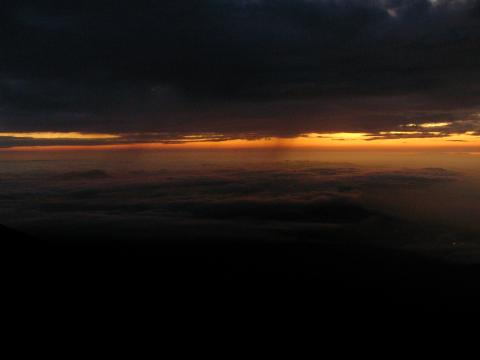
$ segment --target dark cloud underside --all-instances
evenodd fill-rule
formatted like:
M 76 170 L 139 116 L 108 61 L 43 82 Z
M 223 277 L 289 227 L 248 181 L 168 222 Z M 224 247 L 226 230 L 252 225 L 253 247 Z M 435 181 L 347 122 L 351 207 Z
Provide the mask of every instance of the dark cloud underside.
M 476 127 L 480 74 L 480 6 L 478 1 L 378 0 L 238 0 L 138 1 L 104 0 L 72 2 L 5 0 L 0 5 L 0 131 L 24 131 L 57 130 L 128 132 L 158 131 L 173 132 L 195 132 L 210 131 L 228 134 L 255 132 L 281 135 L 311 131 L 380 131 L 413 121 L 472 121 Z

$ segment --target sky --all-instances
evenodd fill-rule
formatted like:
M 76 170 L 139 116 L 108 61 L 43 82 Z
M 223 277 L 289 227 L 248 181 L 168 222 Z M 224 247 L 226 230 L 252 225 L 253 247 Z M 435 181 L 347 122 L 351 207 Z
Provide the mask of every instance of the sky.
M 44 283 L 45 266 L 68 282 L 77 277 L 57 270 L 72 267 L 82 277 L 90 270 L 94 279 L 105 279 L 90 265 L 98 259 L 109 274 L 114 271 L 124 290 L 124 279 L 151 279 L 158 284 L 171 280 L 183 288 L 193 278 L 203 289 L 212 277 L 222 281 L 214 286 L 222 292 L 227 283 L 240 290 L 242 285 L 278 283 L 284 293 L 286 282 L 322 291 L 322 298 L 344 286 L 338 308 L 353 302 L 376 304 L 379 292 L 396 298 L 396 304 L 403 308 L 407 292 L 415 303 L 426 290 L 428 308 L 444 304 L 465 309 L 462 296 L 477 289 L 480 251 L 480 0 L 0 0 L 0 233 L 7 233 L 7 250 L 29 282 L 33 273 Z M 132 271 L 149 263 L 154 271 Z M 360 301 L 362 289 L 372 295 Z M 148 256 L 136 263 L 135 256 Z
M 143 147 L 285 147 L 439 148 L 476 152 L 480 147 L 480 107 L 477 102 L 480 91 L 480 1 L 467 0 L 162 0 L 113 1 L 107 0 L 67 2 L 58 0 L 3 0 L 0 5 L 0 145 L 3 151 L 45 149 L 57 146 L 61 149 Z

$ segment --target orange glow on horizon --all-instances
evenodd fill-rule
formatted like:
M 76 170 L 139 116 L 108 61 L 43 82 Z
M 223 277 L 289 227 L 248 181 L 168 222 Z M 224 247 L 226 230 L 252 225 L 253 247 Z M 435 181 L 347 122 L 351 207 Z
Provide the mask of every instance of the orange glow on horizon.
M 256 139 L 210 140 L 207 136 L 197 135 L 187 135 L 176 143 L 163 143 L 159 142 L 141 143 L 115 144 L 87 145 L 62 145 L 30 146 L 19 146 L 1 149 L 0 151 L 34 151 L 99 150 L 132 150 L 137 149 L 141 150 L 156 149 L 243 149 L 278 148 L 282 149 L 295 148 L 355 149 L 407 149 L 416 148 L 420 149 L 437 148 L 468 148 L 473 149 L 480 148 L 480 136 L 471 133 L 457 134 L 440 137 L 383 138 L 367 133 L 311 133 L 300 136 L 289 138 L 281 138 L 277 137 Z M 38 139 L 78 139 L 85 140 L 97 139 L 101 140 L 115 139 L 122 140 L 120 135 L 100 134 L 62 133 L 43 133 Z M 403 132 L 393 131 L 380 133 L 381 136 L 398 135 L 414 135 L 419 132 Z M 55 138 L 53 134 L 62 134 L 60 138 Z M 65 134 L 70 134 L 71 138 L 64 138 Z M 23 133 L 23 136 L 31 133 Z

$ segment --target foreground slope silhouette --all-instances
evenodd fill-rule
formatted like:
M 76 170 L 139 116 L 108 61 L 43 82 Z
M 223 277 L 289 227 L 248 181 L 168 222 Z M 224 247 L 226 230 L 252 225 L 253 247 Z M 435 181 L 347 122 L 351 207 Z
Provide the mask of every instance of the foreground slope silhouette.
M 318 311 L 348 313 L 366 312 L 374 314 L 420 311 L 459 312 L 478 311 L 480 268 L 473 265 L 454 265 L 402 251 L 382 249 L 362 244 L 343 246 L 333 239 L 315 243 L 299 240 L 295 242 L 282 242 L 200 238 L 170 241 L 165 235 L 156 241 L 101 239 L 88 239 L 84 241 L 54 240 L 35 238 L 1 227 L 2 242 L 8 245 L 7 256 L 14 270 L 9 272 L 13 286 L 20 284 L 22 289 L 32 289 L 52 296 L 70 291 L 109 296 L 121 291 L 123 299 L 130 296 L 141 302 L 171 301 L 170 307 L 191 302 L 198 304 L 204 302 L 209 306 L 242 305 L 276 307 L 286 306 L 290 309 L 314 309 Z

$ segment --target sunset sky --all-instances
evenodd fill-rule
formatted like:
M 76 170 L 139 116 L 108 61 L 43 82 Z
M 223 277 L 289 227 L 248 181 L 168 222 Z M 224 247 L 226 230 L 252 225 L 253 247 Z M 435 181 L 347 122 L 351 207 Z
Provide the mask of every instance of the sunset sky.
M 366 149 L 439 148 L 472 151 L 480 147 L 480 107 L 477 100 L 480 92 L 480 50 L 477 39 L 480 35 L 480 7 L 477 1 L 461 0 L 370 0 L 238 0 L 162 1 L 140 0 L 135 2 L 112 0 L 85 2 L 5 0 L 0 6 L 2 52 L 0 56 L 0 146 L 3 150 L 50 149 L 175 148 L 290 147 L 359 148 Z
M 0 0 L 0 237 L 6 265 L 6 293 L 20 309 L 6 306 L 24 329 L 29 321 L 43 325 L 29 311 L 47 314 L 49 324 L 53 313 L 41 300 L 58 310 L 63 303 L 68 309 L 60 311 L 61 320 L 79 328 L 69 313 L 87 314 L 89 303 L 102 313 L 87 328 L 105 320 L 108 310 L 123 323 L 131 315 L 163 326 L 169 313 L 177 326 L 187 329 L 190 322 L 210 325 L 216 309 L 224 322 L 239 327 L 230 315 L 258 314 L 246 328 L 267 322 L 268 309 L 278 323 L 286 324 L 289 317 L 319 325 L 348 345 L 346 338 L 324 322 L 330 315 L 341 329 L 352 328 L 341 316 L 354 320 L 356 338 L 376 315 L 397 327 L 393 315 L 422 313 L 408 324 L 410 328 L 428 311 L 438 311 L 442 322 L 446 311 L 480 311 L 480 275 L 480 0 Z M 206 321 L 180 318 L 191 311 L 206 315 Z M 183 331 L 171 331 L 185 343 Z M 20 332 L 21 344 L 30 344 Z

